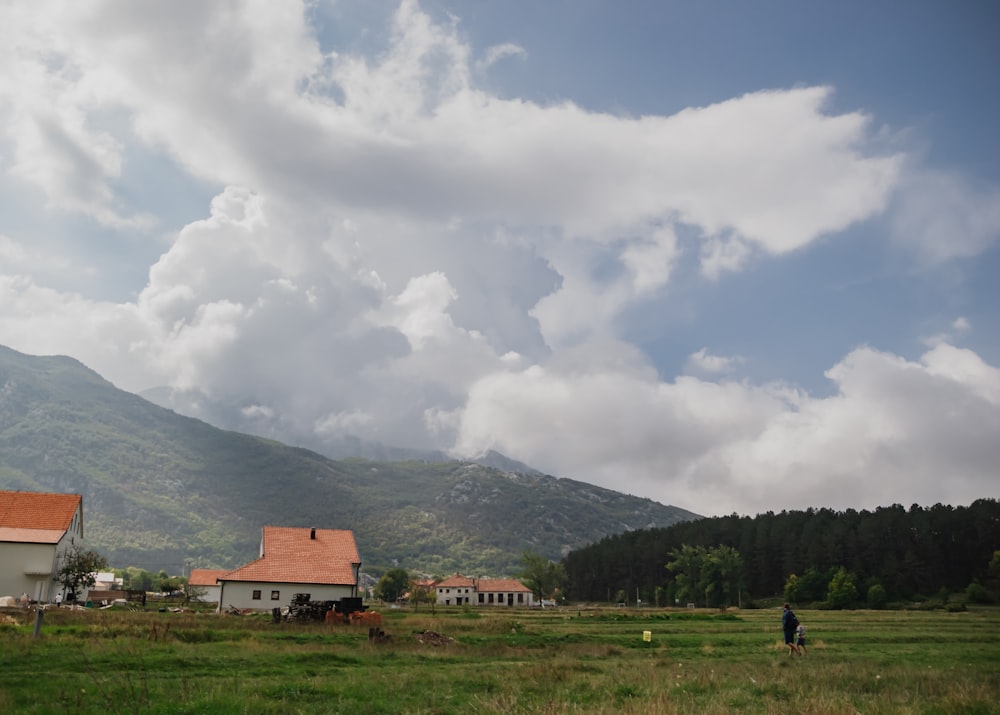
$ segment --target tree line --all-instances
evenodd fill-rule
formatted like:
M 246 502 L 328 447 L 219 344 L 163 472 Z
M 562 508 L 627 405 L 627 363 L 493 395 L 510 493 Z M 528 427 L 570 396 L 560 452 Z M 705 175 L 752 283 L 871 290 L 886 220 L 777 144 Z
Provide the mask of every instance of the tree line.
M 763 513 L 753 517 L 735 515 L 700 519 L 663 528 L 633 531 L 609 537 L 568 554 L 562 562 L 566 577 L 566 598 L 581 601 L 613 601 L 624 595 L 659 605 L 694 602 L 698 605 L 720 605 L 786 595 L 786 586 L 800 600 L 825 600 L 835 579 L 835 597 L 857 601 L 871 594 L 885 602 L 966 590 L 994 577 L 989 566 L 1000 546 L 1000 501 L 981 498 L 965 508 L 939 505 L 928 508 L 914 505 L 907 509 L 898 504 L 869 511 L 817 509 Z M 733 572 L 721 579 L 718 568 Z

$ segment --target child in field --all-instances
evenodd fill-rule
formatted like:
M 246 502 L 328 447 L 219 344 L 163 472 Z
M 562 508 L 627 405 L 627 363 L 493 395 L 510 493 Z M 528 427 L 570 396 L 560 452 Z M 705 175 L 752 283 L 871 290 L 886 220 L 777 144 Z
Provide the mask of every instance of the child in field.
M 800 622 L 796 629 L 796 648 L 800 656 L 806 655 L 806 643 L 805 628 Z

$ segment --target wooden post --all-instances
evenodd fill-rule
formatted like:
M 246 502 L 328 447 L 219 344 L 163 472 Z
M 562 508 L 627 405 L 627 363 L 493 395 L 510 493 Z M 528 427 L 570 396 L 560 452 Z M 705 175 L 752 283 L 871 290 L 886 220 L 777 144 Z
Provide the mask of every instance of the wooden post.
M 33 634 L 33 639 L 37 640 L 40 634 L 41 627 L 43 619 L 44 612 L 44 608 L 40 605 L 36 609 L 36 616 Z

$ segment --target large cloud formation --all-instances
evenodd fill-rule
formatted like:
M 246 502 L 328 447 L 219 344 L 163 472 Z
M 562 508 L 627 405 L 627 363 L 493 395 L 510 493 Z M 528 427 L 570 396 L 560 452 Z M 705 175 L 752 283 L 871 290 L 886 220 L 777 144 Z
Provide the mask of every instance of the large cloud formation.
M 51 256 L 86 254 L 69 236 L 49 238 L 44 254 L 32 250 L 34 235 L 0 235 L 0 342 L 31 353 L 71 353 L 125 389 L 169 386 L 179 409 L 236 427 L 314 445 L 349 435 L 393 445 L 447 449 L 464 456 L 495 448 L 544 470 L 710 513 L 810 506 L 868 506 L 901 500 L 962 502 L 995 492 L 996 435 L 1000 420 L 1000 373 L 973 353 L 942 342 L 914 362 L 867 347 L 855 348 L 827 372 L 836 392 L 821 399 L 782 384 L 756 385 L 728 376 L 740 359 L 691 350 L 694 373 L 664 380 L 653 358 L 624 340 L 618 327 L 623 312 L 654 303 L 686 259 L 709 280 L 800 248 L 898 206 L 893 236 L 933 254 L 932 230 L 912 231 L 933 202 L 912 199 L 928 192 L 977 209 L 974 228 L 956 255 L 973 255 L 997 235 L 990 197 L 962 192 L 960 179 L 908 170 L 905 156 L 879 151 L 867 115 L 828 112 L 829 86 L 760 91 L 669 116 L 627 116 L 593 112 L 569 102 L 546 105 L 491 95 L 475 85 L 476 70 L 524 51 L 508 45 L 475 53 L 453 24 L 438 24 L 412 0 L 404 0 L 393 18 L 388 48 L 376 57 L 323 51 L 301 0 L 147 3 L 113 0 L 66 4 L 53 1 L 13 2 L 0 11 L 0 113 L 6 133 L 0 146 L 8 181 L 42 194 L 50 212 L 82 214 L 100 230 L 159 245 L 167 212 L 132 201 L 130 185 L 157 181 L 134 166 L 165 166 L 215 193 L 204 217 L 170 233 L 139 294 L 104 301 L 62 285 Z

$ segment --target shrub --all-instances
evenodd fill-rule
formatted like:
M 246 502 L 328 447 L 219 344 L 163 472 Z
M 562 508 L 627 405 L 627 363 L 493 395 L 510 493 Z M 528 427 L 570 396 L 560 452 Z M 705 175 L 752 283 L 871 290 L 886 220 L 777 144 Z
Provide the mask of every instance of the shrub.
M 988 590 L 980 583 L 975 580 L 968 585 L 965 592 L 967 602 L 974 604 L 988 604 L 993 601 L 992 597 Z
M 888 601 L 887 593 L 882 585 L 875 583 L 868 590 L 866 599 L 868 607 L 872 609 L 884 609 Z

